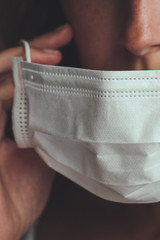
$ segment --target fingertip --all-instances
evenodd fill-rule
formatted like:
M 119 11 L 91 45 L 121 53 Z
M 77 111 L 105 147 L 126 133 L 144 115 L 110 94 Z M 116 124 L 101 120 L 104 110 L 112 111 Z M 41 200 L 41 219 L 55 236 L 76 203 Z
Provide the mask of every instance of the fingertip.
M 68 23 L 65 24 L 58 29 L 56 30 L 59 32 L 60 32 L 65 35 L 66 39 L 68 38 L 68 40 L 71 40 L 73 36 L 73 31 L 71 25 Z
M 47 64 L 51 65 L 55 65 L 59 63 L 62 59 L 62 53 L 61 52 L 56 50 L 53 54 L 48 53 L 47 55 L 48 63 Z
M 55 65 L 59 63 L 62 59 L 62 53 L 60 51 L 56 50 L 45 49 L 45 56 L 44 61 L 45 59 L 44 64 L 52 65 Z
M 64 23 L 66 24 L 62 25 L 52 32 L 54 33 L 58 33 L 62 31 L 71 31 L 72 33 L 72 28 L 70 24 L 68 23 Z
M 57 64 L 61 61 L 62 57 L 62 56 L 61 52 L 57 50 L 48 49 L 44 49 L 42 50 L 32 51 L 31 58 L 32 62 L 38 63 L 40 64 L 53 65 Z
M 67 23 L 66 26 L 66 37 L 68 37 L 68 41 L 70 41 L 73 37 L 74 33 L 73 35 L 73 30 L 70 24 Z
M 72 28 L 70 24 L 66 23 L 66 24 L 57 29 L 52 32 L 48 38 L 48 46 L 52 48 L 52 47 L 54 48 L 58 48 L 62 47 L 67 44 L 72 40 L 73 36 L 73 32 Z
M 30 46 L 43 49 L 41 48 L 47 48 L 56 49 L 61 47 L 65 45 L 70 42 L 73 37 L 73 32 L 72 28 L 70 24 L 67 23 L 62 26 L 58 28 L 39 37 L 37 37 L 30 41 Z

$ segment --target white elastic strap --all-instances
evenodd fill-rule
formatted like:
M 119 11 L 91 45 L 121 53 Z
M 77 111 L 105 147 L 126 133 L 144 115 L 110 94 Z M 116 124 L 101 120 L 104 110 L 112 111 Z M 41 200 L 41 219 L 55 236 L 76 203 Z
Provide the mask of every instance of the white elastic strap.
M 20 44 L 21 42 L 24 46 L 25 50 L 26 60 L 29 62 L 31 62 L 31 56 L 29 43 L 25 40 L 20 40 Z

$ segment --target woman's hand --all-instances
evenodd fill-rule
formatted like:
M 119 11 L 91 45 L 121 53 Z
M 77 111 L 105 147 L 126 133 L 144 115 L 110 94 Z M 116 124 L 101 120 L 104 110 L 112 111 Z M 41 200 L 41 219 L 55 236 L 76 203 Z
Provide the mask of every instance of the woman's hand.
M 55 173 L 48 167 L 46 165 L 35 152 L 34 150 L 28 149 L 18 149 L 15 143 L 8 139 L 4 136 L 7 116 L 7 112 L 11 106 L 14 92 L 14 88 L 12 76 L 11 63 L 11 56 L 23 56 L 25 59 L 25 54 L 23 46 L 9 49 L 0 53 L 0 240 L 18 240 L 40 215 L 43 210 L 48 199 Z M 37 63 L 54 65 L 59 63 L 62 57 L 60 52 L 56 49 L 68 43 L 72 37 L 72 30 L 68 24 L 52 32 L 51 32 L 36 38 L 30 41 L 31 51 L 31 61 Z

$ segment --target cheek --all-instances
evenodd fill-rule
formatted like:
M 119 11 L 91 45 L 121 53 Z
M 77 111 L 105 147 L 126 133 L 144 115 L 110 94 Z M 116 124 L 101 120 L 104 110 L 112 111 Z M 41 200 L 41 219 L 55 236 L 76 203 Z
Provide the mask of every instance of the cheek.
M 103 1 L 93 0 L 92 3 L 88 0 L 84 1 L 82 0 L 77 3 L 76 1 L 67 1 L 67 4 L 64 3 L 64 8 L 67 15 L 68 19 L 72 26 L 75 34 L 75 39 L 82 67 L 93 69 L 102 69 L 106 63 L 110 61 L 114 54 L 116 50 L 116 46 L 118 37 L 119 36 L 117 16 L 117 6 L 114 0 L 110 1 Z

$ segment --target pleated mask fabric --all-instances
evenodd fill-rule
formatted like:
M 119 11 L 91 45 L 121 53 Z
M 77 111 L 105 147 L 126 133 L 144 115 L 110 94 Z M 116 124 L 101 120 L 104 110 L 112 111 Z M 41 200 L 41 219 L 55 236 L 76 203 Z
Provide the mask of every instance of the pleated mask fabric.
M 158 202 L 160 199 L 160 71 L 103 71 L 54 66 L 45 65 L 24 61 L 21 58 L 13 57 L 13 71 L 15 87 L 14 101 L 12 114 L 13 116 L 13 128 L 15 137 L 17 144 L 20 148 L 34 148 L 46 163 L 50 167 L 96 195 L 107 200 L 125 203 L 145 203 Z

